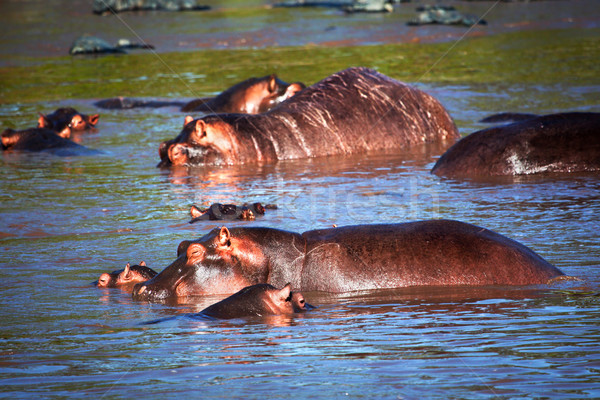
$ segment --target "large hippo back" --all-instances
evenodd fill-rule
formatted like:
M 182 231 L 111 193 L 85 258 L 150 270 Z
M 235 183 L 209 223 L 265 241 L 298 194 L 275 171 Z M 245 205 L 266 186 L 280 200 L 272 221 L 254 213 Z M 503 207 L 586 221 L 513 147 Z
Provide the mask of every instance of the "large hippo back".
M 518 285 L 545 284 L 553 278 L 564 274 L 524 245 L 489 230 L 463 222 L 448 220 L 432 220 L 398 224 L 351 226 L 338 228 L 308 231 L 303 234 L 307 244 L 301 287 L 303 291 L 319 290 L 335 292 L 428 285 L 440 286 L 457 285 Z
M 456 140 L 459 136 L 454 122 L 440 102 L 425 92 L 407 85 L 368 68 L 358 67 L 347 69 L 332 75 L 298 93 L 269 112 L 261 121 L 274 127 L 282 125 L 287 126 L 288 130 L 277 129 L 276 142 L 282 143 L 277 147 L 284 148 L 288 142 L 292 148 L 299 142 L 304 148 L 306 156 L 313 156 L 399 149 L 408 145 L 447 139 Z
M 600 171 L 600 113 L 561 113 L 537 117 L 503 126 L 494 127 L 472 133 L 455 144 L 438 160 L 432 170 L 435 175 L 458 178 L 532 174 L 536 173 Z

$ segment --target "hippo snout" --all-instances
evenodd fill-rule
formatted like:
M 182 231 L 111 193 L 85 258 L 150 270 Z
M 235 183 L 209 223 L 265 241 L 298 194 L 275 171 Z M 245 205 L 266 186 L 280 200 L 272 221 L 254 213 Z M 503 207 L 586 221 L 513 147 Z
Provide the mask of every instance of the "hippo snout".
M 167 289 L 154 289 L 150 287 L 144 283 L 139 283 L 134 286 L 132 293 L 132 297 L 134 300 L 145 301 L 158 301 L 163 300 L 169 297 L 170 293 Z

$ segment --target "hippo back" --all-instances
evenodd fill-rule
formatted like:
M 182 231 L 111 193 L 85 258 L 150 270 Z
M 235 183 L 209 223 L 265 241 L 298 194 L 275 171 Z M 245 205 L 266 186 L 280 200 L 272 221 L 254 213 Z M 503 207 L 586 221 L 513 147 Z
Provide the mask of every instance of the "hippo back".
M 298 93 L 294 96 L 268 112 L 261 122 L 287 126 L 287 130 L 277 129 L 277 137 L 272 138 L 278 148 L 282 149 L 300 144 L 306 156 L 316 156 L 399 149 L 409 145 L 447 139 L 456 140 L 459 136 L 456 126 L 446 110 L 436 99 L 422 91 L 395 80 L 368 68 L 358 67 L 347 69 L 332 75 Z
M 456 143 L 438 160 L 432 170 L 435 175 L 457 178 L 531 174 L 547 172 L 579 172 L 600 170 L 600 113 L 562 113 L 537 117 L 503 126 L 494 127 L 475 132 Z
M 338 292 L 359 290 L 429 285 L 437 286 L 460 285 L 517 285 L 544 284 L 563 273 L 524 245 L 489 230 L 459 221 L 443 220 L 433 220 L 398 224 L 351 226 L 340 228 L 307 231 L 303 235 L 307 244 L 301 287 L 303 291 L 320 290 Z

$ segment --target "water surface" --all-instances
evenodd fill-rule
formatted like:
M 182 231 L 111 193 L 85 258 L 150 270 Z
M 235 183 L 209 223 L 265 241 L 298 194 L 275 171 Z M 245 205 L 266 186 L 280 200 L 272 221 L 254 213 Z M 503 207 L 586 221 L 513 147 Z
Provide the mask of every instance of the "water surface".
M 449 143 L 413 147 L 397 154 L 372 154 L 231 167 L 157 169 L 159 143 L 178 134 L 185 115 L 172 108 L 152 110 L 102 111 L 97 132 L 81 135 L 81 144 L 105 152 L 101 156 L 60 158 L 35 154 L 1 154 L 0 159 L 0 320 L 0 381 L 2 398 L 55 397 L 160 398 L 184 395 L 206 398 L 578 398 L 600 398 L 600 296 L 600 181 L 597 174 L 527 176 L 483 182 L 447 180 L 428 173 Z M 303 315 L 217 322 L 199 321 L 184 317 L 220 299 L 217 295 L 194 299 L 182 304 L 135 303 L 128 294 L 115 289 L 100 290 L 89 285 L 102 273 L 144 260 L 157 271 L 173 262 L 180 241 L 197 238 L 220 224 L 211 222 L 188 224 L 191 204 L 250 201 L 275 203 L 280 207 L 254 222 L 227 223 L 231 226 L 267 226 L 296 231 L 355 224 L 450 218 L 484 226 L 523 243 L 579 281 L 539 287 L 417 288 L 339 294 L 305 293 L 307 300 L 319 308 Z M 471 82 L 466 74 L 459 82 L 412 82 L 443 101 L 463 135 L 485 126 L 476 121 L 499 110 L 546 113 L 568 110 L 599 111 L 600 82 L 587 78 L 578 83 L 579 69 L 569 62 L 567 76 L 549 81 L 498 82 L 488 68 L 489 83 Z M 73 106 L 85 113 L 95 113 L 94 94 L 39 101 L 13 101 L 0 104 L 1 126 L 23 128 L 33 125 L 39 112 L 49 112 L 61 106 Z M 391 62 L 376 60 L 377 47 L 368 50 L 375 55 L 364 64 L 390 70 Z M 212 92 L 214 83 L 197 78 L 199 91 Z M 154 90 L 123 80 L 114 87 Z M 246 78 L 229 63 L 230 80 Z M 135 62 L 124 59 L 115 69 L 122 73 Z M 152 326 L 142 323 L 171 316 L 178 317 Z M 18 83 L 23 87 L 35 84 L 34 75 Z M 332 69 L 337 59 L 318 67 Z M 56 67 L 60 78 L 68 79 L 62 68 Z M 44 92 L 54 89 L 39 82 Z M 165 94 L 158 84 L 156 96 Z M 65 95 L 58 87 L 55 96 Z

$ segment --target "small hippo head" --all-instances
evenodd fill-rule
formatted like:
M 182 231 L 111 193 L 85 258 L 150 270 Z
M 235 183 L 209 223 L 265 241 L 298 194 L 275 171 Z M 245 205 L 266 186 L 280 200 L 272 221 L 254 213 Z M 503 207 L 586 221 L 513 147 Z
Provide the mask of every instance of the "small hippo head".
M 78 112 L 76 109 L 68 107 L 69 108 L 60 108 L 51 114 L 46 115 L 39 113 L 38 128 L 45 128 L 53 130 L 60 136 L 64 138 L 69 138 L 73 132 L 78 132 L 94 128 L 99 119 L 99 115 L 95 114 L 89 116 Z
M 298 92 L 305 88 L 305 85 L 299 82 L 289 84 L 281 80 L 274 74 L 260 79 L 261 85 L 256 85 L 248 90 L 246 95 L 248 107 L 248 113 L 262 113 L 266 112 L 287 99 L 293 96 Z
M 268 264 L 264 253 L 254 242 L 243 237 L 233 237 L 226 227 L 214 229 L 206 235 L 196 241 L 184 241 L 180 243 L 177 252 L 177 259 L 154 278 L 146 282 L 136 285 L 133 290 L 133 298 L 137 300 L 160 301 L 197 295 L 212 294 L 229 294 L 256 283 L 267 282 L 268 276 Z
M 146 263 L 142 260 L 139 265 L 131 266 L 128 262 L 124 269 L 114 271 L 111 273 L 104 273 L 98 278 L 97 286 L 100 287 L 117 288 L 115 287 L 124 288 L 131 287 L 138 283 L 147 281 L 157 275 L 155 271 L 147 267 Z
M 200 314 L 204 316 L 221 319 L 238 318 L 253 316 L 286 315 L 300 312 L 304 312 L 308 309 L 301 293 L 292 292 L 291 283 L 286 284 L 281 290 L 269 284 L 262 283 L 246 287 L 238 292 L 219 302 L 203 310 Z
M 237 140 L 232 132 L 232 127 L 216 115 L 196 119 L 190 116 L 185 117 L 183 130 L 176 138 L 161 143 L 159 150 L 161 161 L 157 166 L 162 167 L 176 165 L 219 164 L 230 164 L 237 158 L 238 146 Z

